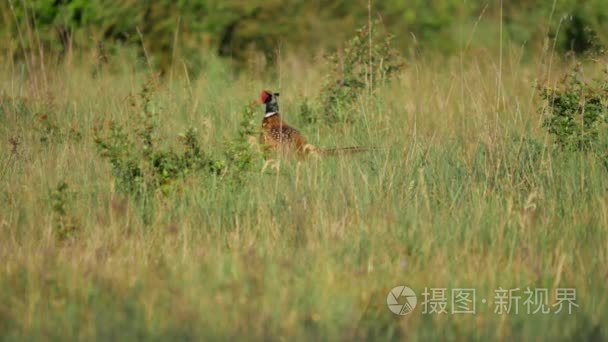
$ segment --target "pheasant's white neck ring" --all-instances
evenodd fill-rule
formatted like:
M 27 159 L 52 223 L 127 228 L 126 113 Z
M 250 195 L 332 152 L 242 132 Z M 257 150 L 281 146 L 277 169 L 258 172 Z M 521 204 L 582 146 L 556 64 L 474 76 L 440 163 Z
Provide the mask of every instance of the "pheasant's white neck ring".
M 268 112 L 270 113 L 266 113 L 264 116 L 264 118 L 267 118 L 272 116 L 278 114 L 278 112 Z

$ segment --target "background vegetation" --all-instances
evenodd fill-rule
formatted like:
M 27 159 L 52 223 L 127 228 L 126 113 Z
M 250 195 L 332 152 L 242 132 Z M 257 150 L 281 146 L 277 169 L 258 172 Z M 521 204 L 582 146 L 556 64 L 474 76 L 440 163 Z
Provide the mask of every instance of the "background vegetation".
M 156 66 L 165 70 L 176 63 L 180 69 L 183 62 L 195 71 L 201 70 L 200 54 L 210 52 L 234 59 L 240 64 L 258 60 L 274 60 L 281 49 L 309 57 L 338 46 L 352 35 L 352 31 L 368 21 L 368 5 L 372 6 L 374 19 L 379 18 L 388 31 L 396 36 L 396 45 L 404 51 L 439 51 L 446 54 L 452 53 L 466 45 L 481 49 L 498 47 L 496 38 L 502 26 L 496 24 L 503 18 L 503 36 L 511 43 L 526 47 L 526 51 L 539 52 L 548 37 L 557 37 L 556 48 L 560 51 L 584 52 L 608 41 L 608 4 L 602 0 L 558 0 L 554 1 L 532 0 L 505 1 L 502 9 L 492 2 L 477 0 L 468 1 L 456 0 L 411 1 L 389 0 L 377 1 L 370 4 L 366 1 L 335 0 L 330 2 L 301 0 L 283 1 L 278 0 L 250 1 L 237 0 L 157 1 L 123 0 L 111 4 L 100 0 L 38 0 L 34 1 L 8 0 L 0 3 L 0 32 L 8 44 L 3 44 L 4 55 L 18 58 L 41 48 L 55 56 L 71 59 L 74 51 L 92 53 L 103 62 L 125 47 L 131 47 L 141 57 L 147 56 Z M 470 35 L 474 25 L 482 34 L 471 40 Z
M 608 61 L 603 54 L 608 6 L 601 0 L 516 1 L 494 2 L 441 0 L 360 2 L 352 1 L 119 1 L 12 1 L 0 2 L 0 258 L 0 340 L 224 339 L 229 338 L 267 339 L 499 340 L 605 340 L 608 311 L 605 281 L 608 276 L 608 176 Z M 253 102 L 262 89 L 281 91 L 280 104 L 284 117 L 318 146 L 376 146 L 374 152 L 346 157 L 298 159 L 264 153 L 256 141 L 263 108 Z M 387 292 L 396 285 L 408 285 L 420 295 L 426 287 L 477 289 L 477 315 L 424 315 L 419 310 L 405 317 L 393 315 L 386 307 Z M 549 305 L 556 304 L 555 288 L 577 288 L 577 308 L 571 313 L 527 315 L 520 301 L 519 314 L 494 314 L 495 288 L 549 288 Z

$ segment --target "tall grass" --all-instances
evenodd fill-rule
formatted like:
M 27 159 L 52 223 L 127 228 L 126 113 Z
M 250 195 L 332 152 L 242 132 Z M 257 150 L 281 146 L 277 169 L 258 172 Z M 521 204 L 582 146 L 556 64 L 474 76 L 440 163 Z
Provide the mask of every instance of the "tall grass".
M 497 90 L 497 58 L 491 54 L 466 52 L 459 59 L 411 60 L 397 80 L 355 103 L 345 124 L 308 123 L 298 112 L 304 98 L 316 102 L 327 70 L 290 56 L 281 61 L 283 118 L 302 130 L 312 143 L 322 146 L 372 145 L 379 148 L 371 153 L 339 158 L 277 159 L 248 174 L 237 184 L 220 175 L 198 173 L 180 180 L 171 192 L 153 194 L 154 214 L 148 219 L 136 199 L 117 191 L 110 163 L 96 152 L 93 132 L 113 120 L 129 127 L 129 95 L 138 93 L 147 76 L 131 64 L 121 65 L 123 72 L 96 71 L 86 65 L 46 68 L 47 88 L 34 87 L 18 66 L 4 65 L 0 73 L 0 168 L 0 336 L 3 340 L 64 339 L 302 339 L 462 340 L 467 339 L 533 340 L 602 338 L 607 321 L 608 208 L 606 168 L 598 158 L 576 153 L 553 153 L 551 139 L 543 133 L 534 84 L 547 72 L 540 67 L 544 61 L 521 61 L 521 50 L 505 47 L 500 84 Z M 203 151 L 220 154 L 237 134 L 241 109 L 263 89 L 277 87 L 276 81 L 232 74 L 221 62 L 211 58 L 198 80 L 177 77 L 162 84 L 152 100 L 159 109 L 159 132 L 170 144 L 189 127 L 197 127 Z M 419 307 L 407 317 L 395 316 L 386 307 L 387 292 L 396 285 L 409 285 L 419 296 L 425 288 L 477 288 L 477 315 L 422 315 Z M 577 288 L 577 307 L 572 314 L 527 315 L 520 305 L 520 314 L 494 314 L 494 290 L 500 288 L 549 288 L 553 304 L 556 287 Z M 57 200 L 74 228 L 67 239 L 57 239 Z M 553 65 L 555 76 L 565 72 L 566 67 Z

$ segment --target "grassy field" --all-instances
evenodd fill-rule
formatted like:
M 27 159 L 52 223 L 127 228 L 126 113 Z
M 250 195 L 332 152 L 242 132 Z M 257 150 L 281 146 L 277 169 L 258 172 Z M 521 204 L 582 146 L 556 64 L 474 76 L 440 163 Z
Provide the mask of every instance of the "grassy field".
M 486 51 L 466 52 L 453 58 L 412 59 L 392 82 L 358 98 L 344 120 L 331 124 L 322 119 L 310 124 L 300 113 L 305 98 L 316 108 L 326 71 L 322 65 L 287 57 L 279 63 L 275 77 L 233 72 L 211 56 L 199 78 L 188 78 L 179 70 L 162 78 L 150 97 L 158 125 L 155 140 L 179 150 L 179 134 L 196 127 L 201 147 L 209 156 L 223 160 L 228 143 L 237 139 L 244 109 L 265 88 L 281 92 L 283 118 L 302 131 L 313 144 L 326 147 L 359 145 L 379 147 L 373 152 L 341 157 L 297 159 L 268 156 L 233 174 L 194 172 L 150 193 L 146 200 L 120 191 L 109 160 L 99 153 L 94 136 L 112 121 L 123 125 L 127 132 L 136 131 L 142 114 L 129 100 L 140 95 L 150 73 L 126 62 L 111 70 L 97 70 L 87 65 L 50 67 L 28 75 L 22 66 L 8 63 L 0 67 L 0 340 L 145 340 L 246 338 L 256 340 L 430 340 L 597 340 L 605 338 L 608 313 L 606 282 L 608 275 L 608 178 L 602 160 L 588 154 L 556 151 L 541 125 L 543 104 L 536 88 L 537 82 L 551 85 L 569 70 L 568 63 L 549 56 L 523 57 L 520 49 L 505 48 L 502 59 Z M 576 288 L 576 305 L 572 312 L 527 314 L 524 289 L 547 288 L 549 306 L 556 304 L 556 288 Z M 399 284 L 411 287 L 418 296 L 418 307 L 406 317 L 393 314 L 386 306 L 388 291 Z M 476 289 L 476 315 L 451 313 L 452 288 Z M 423 314 L 424 288 L 447 288 L 447 314 Z M 496 290 L 520 288 L 519 313 L 496 314 Z M 257 106 L 256 126 L 262 120 L 263 106 Z

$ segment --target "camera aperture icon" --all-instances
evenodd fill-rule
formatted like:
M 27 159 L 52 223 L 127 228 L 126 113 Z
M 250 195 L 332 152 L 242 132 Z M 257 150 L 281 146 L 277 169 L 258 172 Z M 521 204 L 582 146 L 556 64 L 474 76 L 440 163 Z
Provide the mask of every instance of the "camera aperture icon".
M 390 290 L 387 296 L 387 305 L 389 309 L 395 314 L 400 315 L 406 315 L 412 312 L 415 308 L 417 304 L 417 298 L 415 292 L 410 288 L 406 286 L 397 286 Z

